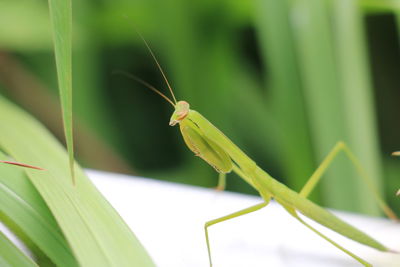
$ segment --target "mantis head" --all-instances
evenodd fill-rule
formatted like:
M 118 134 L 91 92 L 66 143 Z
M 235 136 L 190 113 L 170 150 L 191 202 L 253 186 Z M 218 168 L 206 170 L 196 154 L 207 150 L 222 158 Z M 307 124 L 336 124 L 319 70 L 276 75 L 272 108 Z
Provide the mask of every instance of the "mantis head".
M 178 101 L 175 106 L 175 110 L 172 115 L 169 124 L 170 126 L 174 126 L 178 123 L 185 119 L 188 114 L 189 114 L 189 110 L 190 106 L 188 102 L 184 101 Z

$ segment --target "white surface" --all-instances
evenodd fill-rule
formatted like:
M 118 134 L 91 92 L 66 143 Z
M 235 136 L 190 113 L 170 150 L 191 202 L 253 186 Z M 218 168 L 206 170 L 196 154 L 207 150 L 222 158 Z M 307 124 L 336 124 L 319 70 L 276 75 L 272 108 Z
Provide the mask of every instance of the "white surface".
M 148 251 L 158 267 L 208 266 L 208 260 L 204 234 L 204 222 L 217 218 L 261 202 L 261 198 L 238 194 L 169 183 L 152 180 L 96 171 L 88 171 L 89 177 L 124 219 Z M 321 238 L 298 222 L 273 201 L 268 207 L 256 212 L 209 227 L 210 239 L 214 266 L 245 267 L 268 266 L 278 267 L 285 266 L 308 267 L 361 266 L 359 263 Z M 400 251 L 400 225 L 387 220 L 353 215 L 341 212 L 334 212 L 346 221 L 367 233 L 392 249 Z M 354 242 L 322 227 L 317 228 L 357 255 L 376 266 L 387 267 L 400 267 L 400 255 L 380 252 Z

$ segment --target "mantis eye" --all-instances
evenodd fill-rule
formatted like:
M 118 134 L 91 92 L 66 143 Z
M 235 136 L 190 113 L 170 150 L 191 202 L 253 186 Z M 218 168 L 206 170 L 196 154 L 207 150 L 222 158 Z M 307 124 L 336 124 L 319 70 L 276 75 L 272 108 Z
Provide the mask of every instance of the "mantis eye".
M 188 115 L 188 111 L 186 110 L 181 111 L 177 112 L 177 120 L 181 121 L 182 120 Z
M 190 110 L 189 108 L 189 104 L 185 101 L 179 101 L 176 105 L 175 110 L 171 117 L 169 125 L 173 126 L 180 122 L 188 116 Z

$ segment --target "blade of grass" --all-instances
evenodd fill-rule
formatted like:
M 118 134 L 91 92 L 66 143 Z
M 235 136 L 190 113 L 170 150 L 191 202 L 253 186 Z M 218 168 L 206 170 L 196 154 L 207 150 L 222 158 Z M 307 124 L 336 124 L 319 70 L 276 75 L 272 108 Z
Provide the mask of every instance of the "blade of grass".
M 57 72 L 59 89 L 62 108 L 64 128 L 67 148 L 69 156 L 69 162 L 71 175 L 73 184 L 75 184 L 74 163 L 73 133 L 72 120 L 72 5 L 71 0 L 49 0 L 50 17 L 52 22 L 52 26 Z
M 57 141 L 39 124 L 24 112 L 18 109 L 4 99 L 0 98 L 0 148 L 17 161 L 36 166 L 42 166 L 47 171 L 41 171 L 29 169 L 25 169 L 32 183 L 42 196 L 57 221 L 75 256 L 81 266 L 154 266 L 149 256 L 125 223 L 92 184 L 79 167 L 75 163 L 76 181 L 76 186 L 71 185 L 67 157 L 65 152 Z
M 22 250 L 26 250 L 30 252 L 36 264 L 37 264 L 44 267 L 50 266 L 54 266 L 54 262 L 24 233 L 21 228 L 2 212 L 0 212 L 0 220 L 7 228 L 10 231 L 20 240 L 22 247 L 23 245 Z M 71 265 L 74 266 L 76 265 Z
M 1 232 L 0 233 L 0 266 L 6 267 L 10 266 L 10 267 L 14 266 L 23 267 L 35 267 L 39 266 L 37 265 L 27 256 L 23 253 Z
M 70 249 L 55 220 L 47 206 L 37 191 L 30 182 L 22 169 L 17 167 L 1 164 L 0 169 L 1 176 L 0 177 L 0 209 L 1 213 L 6 214 L 9 220 L 16 224 L 20 230 L 58 266 L 78 266 Z M 0 153 L 0 158 L 5 160 L 6 156 L 2 153 Z

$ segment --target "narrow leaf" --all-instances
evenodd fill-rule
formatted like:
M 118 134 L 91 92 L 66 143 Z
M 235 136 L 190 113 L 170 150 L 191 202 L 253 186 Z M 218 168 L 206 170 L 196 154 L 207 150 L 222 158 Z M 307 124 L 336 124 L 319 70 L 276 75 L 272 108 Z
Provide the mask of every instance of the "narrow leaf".
M 37 265 L 28 257 L 17 248 L 1 231 L 0 233 L 0 265 L 4 267 L 12 266 L 25 267 L 36 267 Z
M 75 185 L 74 162 L 73 135 L 72 118 L 72 5 L 71 0 L 49 0 L 50 16 L 52 23 L 52 27 L 56 62 L 58 79 L 62 109 L 64 128 L 67 148 L 69 156 L 69 162 L 72 180 Z

